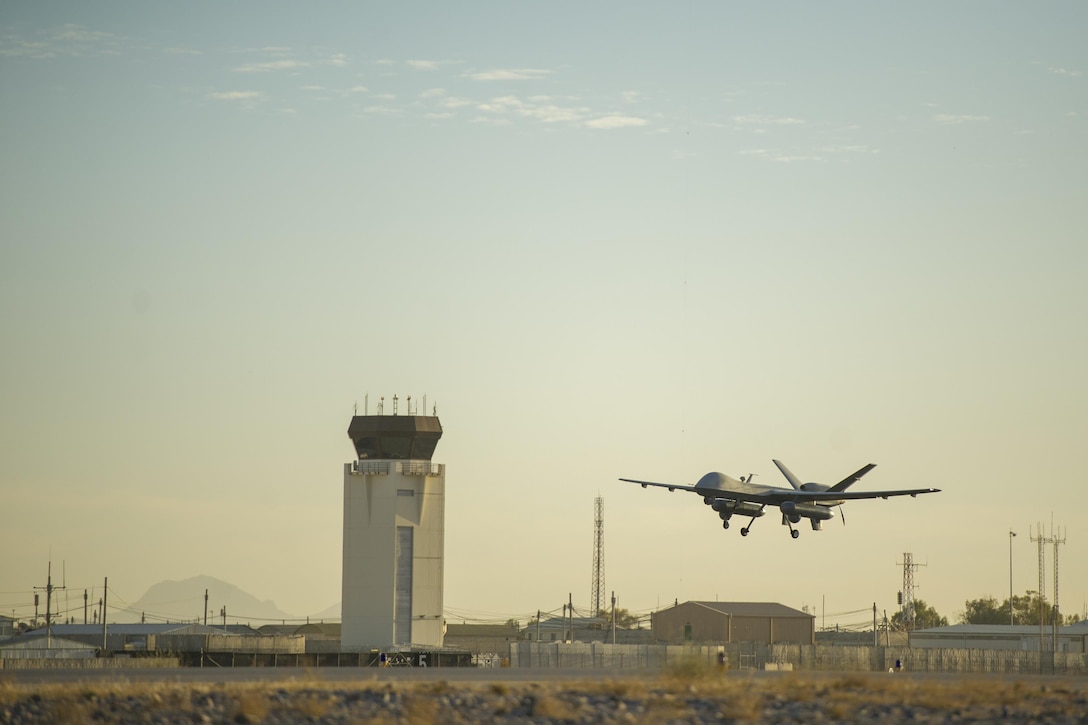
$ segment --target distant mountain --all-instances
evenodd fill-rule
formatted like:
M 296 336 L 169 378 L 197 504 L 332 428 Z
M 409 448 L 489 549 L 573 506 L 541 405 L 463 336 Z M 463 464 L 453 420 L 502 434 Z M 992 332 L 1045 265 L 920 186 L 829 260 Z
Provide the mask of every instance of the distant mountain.
M 225 605 L 228 623 L 249 623 L 255 627 L 298 618 L 281 610 L 270 600 L 262 601 L 233 585 L 213 577 L 201 575 L 180 581 L 164 581 L 151 586 L 142 597 L 129 605 L 125 615 L 110 614 L 120 621 L 139 621 L 145 616 L 147 622 L 175 621 L 180 622 L 204 622 L 204 593 L 208 590 L 207 619 L 209 624 L 222 623 L 221 610 Z
M 341 620 L 341 602 L 337 603 L 315 614 L 309 615 L 310 622 L 336 622 Z

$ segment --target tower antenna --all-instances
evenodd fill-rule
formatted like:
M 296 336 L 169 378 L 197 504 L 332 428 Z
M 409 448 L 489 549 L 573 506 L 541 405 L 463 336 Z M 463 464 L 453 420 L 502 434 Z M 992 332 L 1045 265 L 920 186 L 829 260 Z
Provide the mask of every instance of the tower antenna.
M 591 616 L 598 617 L 605 602 L 605 584 L 604 561 L 603 532 L 604 525 L 603 516 L 603 500 L 602 496 L 596 496 L 595 502 L 594 550 L 593 559 L 592 592 L 591 599 L 592 612 Z
M 914 563 L 913 554 L 909 552 L 904 552 L 902 565 L 903 569 L 903 582 L 901 596 L 901 606 L 902 618 L 905 628 L 909 631 L 914 631 L 915 623 L 914 571 L 919 567 L 925 565 Z
M 1042 523 L 1037 523 L 1036 533 L 1031 535 L 1029 531 L 1030 540 L 1038 544 L 1038 573 L 1039 581 L 1038 588 L 1039 610 L 1039 624 L 1040 652 L 1049 650 L 1045 645 L 1045 624 L 1046 620 L 1045 601 L 1045 545 L 1053 542 L 1056 554 L 1058 545 L 1053 534 L 1053 523 L 1051 536 L 1045 536 L 1044 529 Z M 1057 581 L 1055 581 L 1055 594 L 1057 594 Z M 1055 575 L 1057 572 L 1057 562 L 1055 562 Z M 1050 644 L 1056 647 L 1056 641 Z

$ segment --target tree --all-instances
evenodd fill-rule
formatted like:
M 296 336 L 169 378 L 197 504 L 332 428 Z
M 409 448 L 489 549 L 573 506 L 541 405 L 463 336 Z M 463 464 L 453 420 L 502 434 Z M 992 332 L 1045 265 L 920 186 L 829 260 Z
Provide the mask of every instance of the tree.
M 1037 592 L 1029 590 L 1023 595 L 1013 595 L 1011 602 L 1013 623 L 1019 625 L 1039 625 L 1041 620 L 1044 625 L 1051 625 L 1054 615 L 1052 606 L 1045 597 L 1040 597 Z M 961 622 L 967 624 L 1010 624 L 1010 601 L 1007 597 L 1001 604 L 992 596 L 965 601 L 965 610 L 961 615 Z
M 621 608 L 616 608 L 615 612 L 616 620 L 616 627 L 624 629 L 630 629 L 638 627 L 639 620 L 638 616 L 630 613 L 627 609 Z M 611 627 L 611 609 L 602 609 L 598 613 L 598 617 L 608 621 Z
M 913 629 L 948 626 L 948 619 L 942 616 L 933 608 L 920 599 L 915 599 L 913 605 L 914 614 L 913 623 Z M 908 624 L 904 613 L 901 609 L 893 614 L 890 621 L 891 626 L 896 629 L 905 629 Z
M 1004 606 L 1000 605 L 993 596 L 965 601 L 965 610 L 961 617 L 963 624 L 1007 624 L 1009 620 L 1009 614 L 1008 601 L 1005 602 Z

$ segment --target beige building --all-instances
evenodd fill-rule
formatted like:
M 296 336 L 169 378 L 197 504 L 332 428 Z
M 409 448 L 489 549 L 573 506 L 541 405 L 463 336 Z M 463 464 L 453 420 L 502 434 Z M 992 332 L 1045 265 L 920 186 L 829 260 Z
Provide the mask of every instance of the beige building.
M 815 616 L 775 603 L 689 601 L 651 614 L 652 631 L 655 640 L 669 644 L 719 644 L 743 642 L 815 644 Z

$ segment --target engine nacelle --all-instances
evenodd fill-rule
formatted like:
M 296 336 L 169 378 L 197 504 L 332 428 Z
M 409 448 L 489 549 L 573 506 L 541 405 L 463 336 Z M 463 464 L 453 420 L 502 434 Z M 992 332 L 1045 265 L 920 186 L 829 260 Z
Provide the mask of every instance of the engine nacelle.
M 820 505 L 813 503 L 787 501 L 780 504 L 779 507 L 782 513 L 789 518 L 791 522 L 797 523 L 800 517 L 805 517 L 814 520 L 829 520 L 834 517 L 830 507 Z
M 724 520 L 735 514 L 751 517 L 759 517 L 764 515 L 764 511 L 762 505 L 754 503 L 722 498 L 716 498 L 709 504 L 721 517 Z

